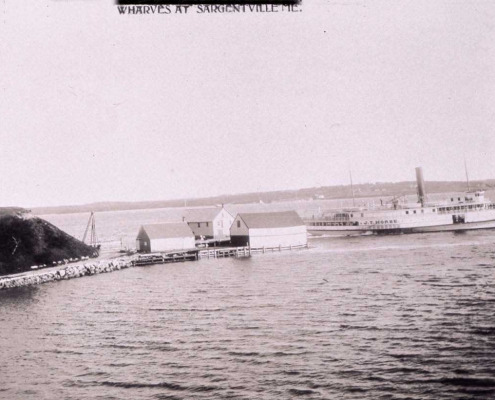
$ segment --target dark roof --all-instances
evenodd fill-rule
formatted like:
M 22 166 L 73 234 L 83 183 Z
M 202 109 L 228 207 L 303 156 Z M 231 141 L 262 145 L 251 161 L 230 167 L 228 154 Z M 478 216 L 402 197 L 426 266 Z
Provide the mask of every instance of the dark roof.
M 238 214 L 240 218 L 244 221 L 248 228 L 273 228 L 284 227 L 303 226 L 305 225 L 303 221 L 295 211 L 286 211 L 282 212 L 275 212 L 253 213 L 242 213 Z
M 150 239 L 169 238 L 183 237 L 187 237 L 194 236 L 189 226 L 183 222 L 178 223 L 167 223 L 144 225 L 141 227 L 146 233 Z
M 191 209 L 185 210 L 184 215 L 186 222 L 206 222 L 213 221 L 218 215 L 221 211 L 223 207 L 216 207 L 212 208 L 205 208 Z

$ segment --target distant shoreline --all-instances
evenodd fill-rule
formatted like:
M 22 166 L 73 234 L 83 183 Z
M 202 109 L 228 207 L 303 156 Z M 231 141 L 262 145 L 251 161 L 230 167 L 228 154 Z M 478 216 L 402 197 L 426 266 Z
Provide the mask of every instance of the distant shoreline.
M 180 199 L 157 201 L 111 202 L 101 202 L 79 205 L 54 206 L 42 207 L 30 207 L 34 215 L 82 213 L 93 211 L 97 212 L 138 210 L 168 208 L 208 207 L 217 206 L 221 204 L 229 204 L 274 203 L 287 201 L 316 200 L 343 200 L 352 198 L 352 191 L 350 185 L 333 186 L 306 188 L 295 190 L 289 190 L 227 195 L 189 199 Z M 365 198 L 371 198 L 390 197 L 402 195 L 416 195 L 416 181 L 411 181 L 392 183 L 376 183 L 358 184 L 352 185 L 356 199 Z M 437 194 L 453 192 L 464 192 L 466 188 L 466 182 L 458 181 L 446 181 L 436 182 L 426 182 L 426 189 L 428 194 Z M 490 180 L 474 181 L 470 182 L 471 189 L 482 189 L 488 191 L 495 190 L 495 178 Z

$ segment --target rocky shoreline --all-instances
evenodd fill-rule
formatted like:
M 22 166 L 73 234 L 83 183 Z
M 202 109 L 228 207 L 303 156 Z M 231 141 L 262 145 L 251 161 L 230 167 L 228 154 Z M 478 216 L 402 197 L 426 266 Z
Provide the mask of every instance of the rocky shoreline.
M 54 271 L 39 272 L 20 276 L 10 276 L 0 277 L 0 290 L 14 288 L 37 285 L 53 281 L 65 280 L 104 273 L 107 273 L 131 267 L 134 265 L 132 258 L 120 258 L 111 260 L 102 260 L 84 264 L 68 265 Z

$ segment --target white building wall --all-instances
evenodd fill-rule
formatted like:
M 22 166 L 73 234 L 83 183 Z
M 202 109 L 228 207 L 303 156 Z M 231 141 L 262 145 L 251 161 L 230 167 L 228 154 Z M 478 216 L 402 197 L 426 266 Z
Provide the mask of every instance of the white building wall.
M 214 230 L 214 238 L 219 240 L 226 239 L 230 239 L 230 229 L 232 224 L 235 218 L 226 211 L 227 210 L 222 209 L 213 222 Z
M 284 247 L 289 246 L 307 245 L 307 233 L 306 226 L 297 226 L 295 227 L 273 228 L 253 229 L 249 229 L 249 234 L 250 246 L 254 248 L 269 247 L 276 247 L 280 246 Z
M 191 249 L 195 248 L 196 242 L 195 243 L 195 238 L 191 236 L 192 237 L 187 237 L 183 238 L 183 248 L 186 249 Z
M 151 239 L 151 252 L 156 252 L 174 250 L 178 250 L 195 248 L 195 242 L 194 237 L 189 237 L 168 238 L 158 239 Z
M 211 237 L 218 240 L 226 239 L 230 239 L 230 228 L 234 219 L 234 217 L 228 213 L 225 209 L 221 209 L 216 216 L 212 221 L 188 221 L 188 224 L 191 229 L 196 237 L 200 236 Z

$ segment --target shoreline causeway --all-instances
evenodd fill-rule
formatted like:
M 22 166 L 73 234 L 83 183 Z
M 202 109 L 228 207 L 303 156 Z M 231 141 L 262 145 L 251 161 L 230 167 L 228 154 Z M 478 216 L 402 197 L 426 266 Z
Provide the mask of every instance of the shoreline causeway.
M 44 272 L 28 273 L 18 276 L 10 276 L 0 277 L 0 290 L 37 285 L 54 281 L 66 280 L 103 273 L 108 273 L 123 269 L 129 268 L 134 266 L 132 257 L 126 258 L 121 258 L 123 257 L 109 260 L 103 260 L 81 264 L 68 264 L 59 269 Z

